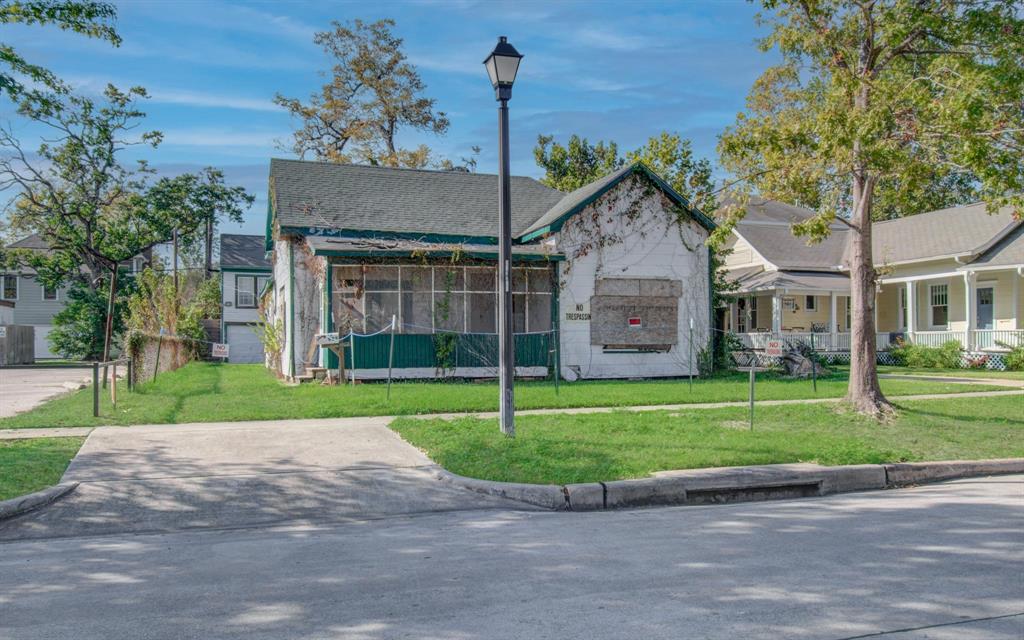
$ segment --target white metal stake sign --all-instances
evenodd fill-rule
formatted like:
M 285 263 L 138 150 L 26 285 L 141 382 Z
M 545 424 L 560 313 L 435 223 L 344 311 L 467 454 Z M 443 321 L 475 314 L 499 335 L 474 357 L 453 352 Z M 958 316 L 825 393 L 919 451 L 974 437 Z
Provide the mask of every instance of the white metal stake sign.
M 693 377 L 693 338 L 694 320 L 692 316 L 689 319 L 689 390 L 692 393 Z

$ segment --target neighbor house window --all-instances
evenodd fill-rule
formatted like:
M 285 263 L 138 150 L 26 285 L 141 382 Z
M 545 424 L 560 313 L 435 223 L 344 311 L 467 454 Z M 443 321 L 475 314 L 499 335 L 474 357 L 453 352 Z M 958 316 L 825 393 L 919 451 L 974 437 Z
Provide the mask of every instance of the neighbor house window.
M 12 301 L 17 300 L 18 296 L 18 276 L 15 274 L 5 274 L 0 277 L 0 284 L 2 284 L 2 292 L 0 292 L 1 299 Z
M 812 295 L 807 295 L 805 302 L 805 309 L 808 311 L 814 311 L 817 309 L 816 300 L 816 296 Z
M 948 285 L 945 284 L 929 285 L 930 321 L 933 328 L 945 328 L 948 324 Z
M 257 304 L 258 305 L 259 300 L 264 291 L 269 280 L 269 276 L 257 276 L 256 280 L 256 284 L 255 293 Z
M 144 270 L 146 265 L 146 261 L 144 257 L 139 256 L 134 258 L 132 262 L 133 268 L 133 272 L 138 273 Z
M 44 285 L 42 287 L 42 299 L 45 301 L 57 301 L 57 289 Z
M 342 333 L 349 331 L 370 333 L 388 328 L 394 315 L 400 332 L 427 334 L 439 332 L 494 334 L 497 329 L 497 288 L 496 267 L 490 266 L 346 265 L 333 267 L 333 291 L 332 309 L 335 330 Z M 514 333 L 551 331 L 552 285 L 549 268 L 514 268 L 512 277 Z
M 250 276 L 236 275 L 235 280 L 235 306 L 238 308 L 255 308 L 256 304 L 256 276 Z

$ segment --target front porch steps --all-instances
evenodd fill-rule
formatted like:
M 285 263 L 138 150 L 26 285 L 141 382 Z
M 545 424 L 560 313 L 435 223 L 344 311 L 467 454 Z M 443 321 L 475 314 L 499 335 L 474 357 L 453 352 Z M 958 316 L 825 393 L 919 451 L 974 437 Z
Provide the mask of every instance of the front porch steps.
M 323 381 L 327 376 L 327 368 L 323 367 L 307 367 L 305 373 L 302 374 L 295 377 L 295 381 L 301 383 L 305 383 Z

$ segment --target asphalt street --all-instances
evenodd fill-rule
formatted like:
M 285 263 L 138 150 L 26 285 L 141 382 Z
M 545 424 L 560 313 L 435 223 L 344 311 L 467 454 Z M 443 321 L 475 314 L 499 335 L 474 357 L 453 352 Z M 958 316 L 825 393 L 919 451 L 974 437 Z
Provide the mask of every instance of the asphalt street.
M 502 508 L 339 519 L 280 526 L 248 525 L 157 533 L 125 532 L 0 542 L 0 639 L 230 638 L 463 639 L 560 638 L 752 638 L 936 640 L 1017 640 L 1024 637 L 1024 476 L 1002 476 L 905 489 L 790 501 L 584 513 L 529 512 Z

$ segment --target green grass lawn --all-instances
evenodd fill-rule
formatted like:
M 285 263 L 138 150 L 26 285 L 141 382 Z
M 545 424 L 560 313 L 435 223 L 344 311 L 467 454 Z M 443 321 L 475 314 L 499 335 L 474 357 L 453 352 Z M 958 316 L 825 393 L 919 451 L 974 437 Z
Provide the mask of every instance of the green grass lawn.
M 161 375 L 156 381 L 140 385 L 133 394 L 119 387 L 117 408 L 111 407 L 108 393 L 102 393 L 101 418 L 93 418 L 91 388 L 52 400 L 29 412 L 0 420 L 0 428 L 13 428 L 198 422 L 488 411 L 497 411 L 498 390 L 495 383 L 394 383 L 390 403 L 386 398 L 386 385 L 378 383 L 329 387 L 313 384 L 287 387 L 260 365 L 229 365 L 193 363 L 174 372 Z M 517 382 L 516 406 L 521 409 L 534 408 L 627 406 L 746 400 L 747 394 L 746 373 L 730 377 L 695 381 L 692 393 L 685 380 L 641 381 L 591 381 L 562 384 L 557 395 L 551 382 Z M 759 374 L 756 396 L 761 399 L 789 399 L 841 397 L 846 392 L 846 375 L 835 375 L 819 381 L 816 395 L 809 380 L 787 380 L 772 374 Z M 883 391 L 891 395 L 976 391 L 986 388 L 942 382 L 907 380 L 882 380 Z
M 11 440 L 0 440 L 0 500 L 5 500 L 42 489 L 57 483 L 84 441 L 82 437 L 65 437 L 61 438 L 42 438 Z
M 1024 371 L 999 371 L 983 369 L 938 369 L 885 366 L 878 366 L 878 373 L 893 374 L 916 375 L 973 378 L 990 378 L 1016 380 L 1024 380 Z
M 452 421 L 406 417 L 397 419 L 390 427 L 447 469 L 460 475 L 500 481 L 561 484 L 643 477 L 660 470 L 800 462 L 834 465 L 930 460 L 1024 457 L 1024 397 L 963 398 L 901 402 L 899 418 L 886 425 L 830 405 L 815 404 L 762 407 L 756 411 L 754 431 L 748 430 L 746 410 L 740 408 L 575 415 L 562 414 L 518 416 L 516 439 L 503 437 L 495 419 L 460 418 Z

